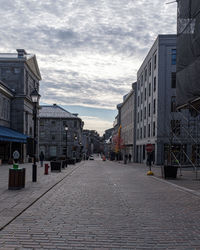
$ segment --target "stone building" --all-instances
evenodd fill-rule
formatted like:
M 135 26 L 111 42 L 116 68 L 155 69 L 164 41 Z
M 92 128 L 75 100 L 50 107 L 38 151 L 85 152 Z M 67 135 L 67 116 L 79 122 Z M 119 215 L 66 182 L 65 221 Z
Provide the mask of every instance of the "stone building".
M 97 132 L 98 131 L 92 130 L 83 130 L 82 138 L 82 142 L 83 148 L 84 158 L 87 159 L 89 155 L 96 154 L 103 152 L 103 141 Z
M 1 127 L 0 132 L 3 133 L 3 129 L 10 129 L 7 135 L 7 139 L 0 137 L 0 146 L 1 156 L 5 162 L 10 158 L 12 158 L 12 152 L 17 149 L 20 153 L 20 161 L 28 161 L 27 142 L 27 137 L 33 138 L 34 129 L 33 122 L 33 110 L 34 106 L 32 102 L 30 95 L 35 88 L 39 93 L 39 82 L 41 79 L 40 73 L 35 54 L 29 54 L 23 49 L 17 49 L 17 53 L 0 53 L 0 81 L 1 79 L 0 88 L 0 104 L 1 110 L 0 119 L 0 123 L 4 128 Z M 18 138 L 13 138 L 11 133 L 18 133 Z
M 80 161 L 82 156 L 82 135 L 83 123 L 81 119 L 79 118 L 77 114 L 72 114 L 61 107 L 55 104 L 48 106 L 40 106 L 39 117 L 40 121 L 39 122 L 39 152 L 44 151 L 45 159 L 49 160 L 57 158 L 65 158 L 66 154 L 66 145 L 67 147 L 67 157 L 70 159 L 76 159 L 76 161 Z M 67 139 L 66 141 L 66 132 L 65 127 L 68 126 Z

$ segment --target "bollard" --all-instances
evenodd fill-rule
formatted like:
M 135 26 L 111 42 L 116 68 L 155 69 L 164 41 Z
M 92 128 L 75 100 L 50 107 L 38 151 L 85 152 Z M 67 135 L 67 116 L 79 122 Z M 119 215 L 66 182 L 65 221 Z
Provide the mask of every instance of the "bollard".
M 48 164 L 45 164 L 44 173 L 46 175 L 48 175 L 48 168 L 49 168 Z

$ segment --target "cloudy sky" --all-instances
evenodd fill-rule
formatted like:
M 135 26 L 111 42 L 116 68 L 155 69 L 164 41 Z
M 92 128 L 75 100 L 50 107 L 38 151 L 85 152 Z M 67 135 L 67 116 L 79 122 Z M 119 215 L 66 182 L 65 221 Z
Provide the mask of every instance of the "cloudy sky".
M 41 96 L 41 104 L 51 104 L 55 103 L 62 106 L 72 113 L 78 113 L 85 123 L 85 128 L 94 129 L 101 133 L 112 126 L 116 113 L 116 105 L 122 101 L 123 95 L 130 91 L 132 82 L 136 81 L 136 73 L 158 34 L 176 33 L 176 3 L 165 4 L 173 0 L 0 0 L 0 14 L 1 18 L 0 27 L 1 34 L 0 39 L 0 52 L 14 52 L 18 48 L 23 48 L 29 53 L 36 54 L 42 77 L 40 88 Z

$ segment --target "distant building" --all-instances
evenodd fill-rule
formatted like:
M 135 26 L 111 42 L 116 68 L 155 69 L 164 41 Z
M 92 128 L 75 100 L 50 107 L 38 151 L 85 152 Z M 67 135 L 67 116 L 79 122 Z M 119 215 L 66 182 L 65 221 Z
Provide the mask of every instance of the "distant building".
M 101 153 L 103 150 L 103 143 L 101 139 L 101 138 L 97 132 L 98 131 L 92 130 L 83 130 L 82 140 L 83 152 L 83 153 L 86 159 L 89 155 L 96 153 Z
M 124 96 L 123 101 L 121 105 L 121 135 L 123 146 L 122 153 L 123 151 L 123 158 L 127 157 L 132 162 L 135 158 L 136 141 L 135 134 L 135 113 L 136 93 L 136 83 L 134 83 L 131 90 L 128 94 Z
M 54 105 L 45 106 L 41 106 L 39 113 L 40 124 L 39 129 L 39 152 L 44 151 L 45 159 L 49 160 L 57 158 L 65 158 L 66 154 L 66 142 L 67 144 L 67 157 L 70 159 L 76 159 L 76 161 L 81 160 L 82 154 L 82 135 L 83 123 L 81 119 L 76 115 L 78 114 L 73 114 L 67 111 L 58 105 L 54 104 Z M 67 139 L 66 141 L 66 132 L 65 127 L 68 126 Z
M 20 151 L 20 161 L 28 161 L 27 141 L 27 137 L 33 138 L 34 129 L 33 122 L 33 104 L 30 95 L 35 88 L 39 93 L 39 82 L 41 79 L 40 73 L 35 54 L 29 54 L 23 49 L 17 49 L 17 53 L 0 53 L 0 107 L 1 111 L 0 116 L 0 125 L 2 126 L 0 129 L 0 158 L 4 161 L 8 161 L 12 159 L 12 152 L 16 150 Z M 7 133 L 4 133 L 6 129 Z

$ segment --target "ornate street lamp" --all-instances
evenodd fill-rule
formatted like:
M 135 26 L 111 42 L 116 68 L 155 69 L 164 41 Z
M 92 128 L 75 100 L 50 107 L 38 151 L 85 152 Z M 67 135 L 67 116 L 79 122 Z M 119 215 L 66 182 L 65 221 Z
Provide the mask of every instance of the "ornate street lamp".
M 65 126 L 66 136 L 66 168 L 67 166 L 67 142 L 68 130 L 68 126 Z
M 36 130 L 37 114 L 37 105 L 39 101 L 40 97 L 40 95 L 37 90 L 38 89 L 34 89 L 30 95 L 33 103 L 34 105 L 33 112 L 34 128 L 34 149 L 33 147 L 34 153 L 34 161 L 32 167 L 32 182 L 36 182 L 37 180 L 37 173 L 36 156 Z

